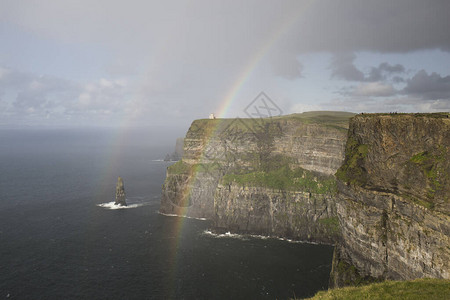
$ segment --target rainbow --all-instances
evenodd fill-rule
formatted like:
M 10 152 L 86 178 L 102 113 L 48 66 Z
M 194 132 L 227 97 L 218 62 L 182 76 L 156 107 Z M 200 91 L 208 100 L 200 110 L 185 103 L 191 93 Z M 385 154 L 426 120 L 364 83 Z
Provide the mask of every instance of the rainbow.
M 263 45 L 261 45 L 242 70 L 222 101 L 218 109 L 217 116 L 220 118 L 224 118 L 232 104 L 245 84 L 249 79 L 262 60 L 270 51 L 276 43 L 282 37 L 293 27 L 300 17 L 306 10 L 312 2 L 305 2 L 299 11 L 293 13 L 282 23 L 270 33 L 268 38 Z
M 254 71 L 280 38 L 284 36 L 307 10 L 307 9 L 313 1 L 306 1 L 298 11 L 294 12 L 282 23 L 270 33 L 268 39 L 258 49 L 239 73 L 236 79 L 220 103 L 216 114 L 219 118 L 223 118 L 227 116 L 228 111 L 238 96 L 243 87 L 252 75 Z M 169 279 L 172 289 L 175 285 L 176 267 L 178 264 L 178 250 L 180 246 L 181 237 L 183 233 L 185 218 L 180 216 L 186 216 L 189 209 L 187 206 L 182 206 L 177 212 L 178 216 L 175 221 L 173 231 L 176 237 L 171 247 L 170 251 L 173 258 L 170 268 L 171 278 Z M 214 136 L 215 136 L 221 122 L 220 120 L 211 120 L 214 125 L 208 127 L 203 149 L 208 149 L 208 146 Z M 199 170 L 199 166 L 195 165 L 192 169 L 190 175 L 191 183 L 196 183 Z M 193 184 L 189 184 L 187 189 L 183 193 L 183 201 L 188 201 L 192 191 Z M 202 162 L 205 157 L 204 151 L 197 161 Z

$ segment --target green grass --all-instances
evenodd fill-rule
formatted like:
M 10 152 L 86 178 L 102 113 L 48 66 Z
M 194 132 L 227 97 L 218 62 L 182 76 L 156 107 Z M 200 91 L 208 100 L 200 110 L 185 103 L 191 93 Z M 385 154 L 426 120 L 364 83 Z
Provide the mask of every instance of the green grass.
M 300 168 L 293 170 L 289 169 L 286 165 L 278 169 L 266 172 L 260 171 L 252 172 L 244 174 L 227 174 L 223 177 L 222 182 L 224 184 L 229 184 L 233 182 L 243 186 L 258 186 L 281 190 L 300 190 L 317 194 L 334 193 L 336 192 L 336 182 L 334 177 L 330 176 L 325 177 L 325 176 L 320 177 L 307 170 Z
M 201 135 L 214 133 L 219 134 L 225 131 L 230 132 L 234 132 L 238 131 L 243 132 L 256 132 L 261 131 L 265 124 L 270 124 L 271 126 L 280 122 L 291 121 L 309 124 L 314 123 L 324 125 L 324 126 L 340 130 L 347 130 L 349 126 L 349 119 L 355 115 L 354 113 L 330 111 L 312 111 L 268 118 L 255 118 L 257 119 L 247 118 L 219 119 L 198 119 L 193 122 L 189 131 L 188 134 Z
M 415 299 L 419 300 L 428 299 L 450 299 L 450 280 L 438 279 L 418 279 L 411 281 L 386 281 L 379 283 L 375 283 L 358 287 L 348 287 L 318 292 L 314 297 L 310 298 L 315 300 L 322 299 L 346 299 L 350 300 L 369 299 Z
M 173 175 L 178 174 L 190 174 L 196 172 L 202 173 L 203 172 L 210 172 L 215 171 L 219 169 L 220 165 L 216 163 L 212 163 L 194 164 L 192 165 L 185 163 L 181 160 L 168 167 L 168 169 L 169 173 Z
M 327 111 L 310 111 L 312 112 L 307 112 L 288 115 L 281 117 L 282 118 L 294 120 L 299 120 L 305 123 L 315 123 L 323 125 L 327 127 L 343 130 L 347 130 L 349 125 L 349 121 L 351 117 L 355 116 L 355 114 L 349 112 Z

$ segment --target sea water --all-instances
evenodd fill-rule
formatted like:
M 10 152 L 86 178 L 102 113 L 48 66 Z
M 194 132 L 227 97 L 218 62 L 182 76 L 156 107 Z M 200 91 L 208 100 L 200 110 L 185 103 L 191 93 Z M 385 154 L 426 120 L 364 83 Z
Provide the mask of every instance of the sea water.
M 209 221 L 167 216 L 158 213 L 161 190 L 168 164 L 160 159 L 172 151 L 174 141 L 162 144 L 160 139 L 144 132 L 125 133 L 114 130 L 22 130 L 0 130 L 0 299 L 282 299 L 311 296 L 319 290 L 327 288 L 332 256 L 332 247 L 253 236 L 243 236 L 230 234 L 216 235 L 211 232 Z M 124 178 L 128 208 L 113 206 L 117 176 Z

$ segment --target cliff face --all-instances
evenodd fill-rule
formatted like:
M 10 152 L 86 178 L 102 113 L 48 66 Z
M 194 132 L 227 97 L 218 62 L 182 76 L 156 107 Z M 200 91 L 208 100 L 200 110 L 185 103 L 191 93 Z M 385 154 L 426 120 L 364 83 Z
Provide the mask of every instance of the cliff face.
M 337 286 L 387 279 L 411 279 L 423 277 L 450 278 L 450 119 L 448 114 L 379 114 L 359 115 L 352 118 L 347 131 L 349 115 L 313 114 L 294 115 L 264 120 L 195 120 L 186 135 L 183 159 L 168 169 L 161 202 L 161 212 L 194 217 L 203 217 L 212 220 L 217 230 L 260 234 L 331 243 L 336 242 L 330 285 Z
M 345 160 L 342 167 L 337 171 L 338 182 L 337 213 L 342 231 L 342 243 L 336 250 L 331 283 L 335 286 L 341 286 L 365 277 L 397 279 L 410 279 L 422 277 L 450 278 L 450 120 L 446 114 L 436 115 L 358 115 L 351 120 L 346 148 Z M 354 274 L 350 274 L 348 267 L 353 268 Z
M 302 240 L 329 243 L 335 242 L 339 238 L 340 232 L 333 197 L 329 194 L 314 194 L 309 192 L 277 190 L 264 187 L 244 186 L 234 183 L 223 185 L 219 183 L 214 199 L 214 206 L 215 210 L 214 225 L 217 230 L 249 233 L 298 239 Z
M 333 175 L 342 163 L 344 156 L 344 147 L 347 134 L 348 120 L 352 113 L 321 113 L 299 114 L 276 118 L 259 120 L 247 119 L 231 119 L 197 120 L 192 123 L 184 141 L 184 154 L 182 160 L 168 168 L 166 180 L 164 184 L 160 212 L 211 219 L 218 230 L 263 234 L 326 242 L 336 241 L 339 234 L 339 230 L 333 198 L 336 192 L 336 183 Z

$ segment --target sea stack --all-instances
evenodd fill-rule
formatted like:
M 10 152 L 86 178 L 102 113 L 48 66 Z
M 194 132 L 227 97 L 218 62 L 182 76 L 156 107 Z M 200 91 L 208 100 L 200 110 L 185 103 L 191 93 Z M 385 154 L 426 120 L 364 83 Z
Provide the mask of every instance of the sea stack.
M 116 186 L 116 190 L 115 203 L 116 205 L 127 206 L 126 202 L 126 198 L 123 180 L 119 175 L 118 180 Z

